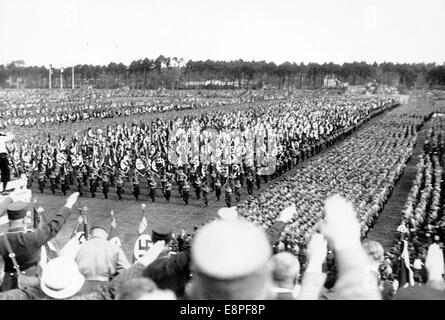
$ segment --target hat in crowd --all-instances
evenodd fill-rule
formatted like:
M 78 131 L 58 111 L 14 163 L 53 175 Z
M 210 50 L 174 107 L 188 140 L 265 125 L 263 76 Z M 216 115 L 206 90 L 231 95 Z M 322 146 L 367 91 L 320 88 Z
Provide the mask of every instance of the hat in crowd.
M 78 264 L 71 258 L 61 256 L 53 259 L 48 262 L 43 269 L 40 284 L 42 291 L 48 296 L 57 299 L 65 299 L 74 296 L 83 286 L 85 279 L 83 275 L 79 271 Z
M 382 246 L 379 242 L 371 240 L 367 240 L 362 243 L 363 248 L 367 254 L 374 262 L 378 263 L 382 263 L 384 259 L 384 250 Z
M 11 203 L 7 206 L 7 212 L 9 221 L 10 220 L 17 220 L 25 217 L 28 210 L 28 204 L 24 202 L 20 201 Z
M 96 228 L 98 228 L 105 230 L 103 231 L 109 232 L 110 228 L 111 221 L 105 218 L 101 219 L 99 219 L 95 221 L 91 225 L 90 231 Z
M 163 240 L 167 243 L 168 242 L 172 239 L 173 227 L 170 223 L 163 221 L 159 221 L 154 224 L 152 231 L 152 239 L 153 243 Z
M 229 208 L 227 207 L 220 208 L 217 213 L 218 217 L 223 220 L 234 220 L 238 218 L 238 214 L 236 210 L 236 206 L 234 206 Z
M 192 244 L 192 267 L 194 274 L 191 296 L 198 299 L 267 299 L 268 287 L 272 287 L 272 280 L 269 265 L 269 260 L 272 253 L 271 247 L 264 230 L 243 219 L 234 220 L 215 220 L 202 227 L 197 233 Z

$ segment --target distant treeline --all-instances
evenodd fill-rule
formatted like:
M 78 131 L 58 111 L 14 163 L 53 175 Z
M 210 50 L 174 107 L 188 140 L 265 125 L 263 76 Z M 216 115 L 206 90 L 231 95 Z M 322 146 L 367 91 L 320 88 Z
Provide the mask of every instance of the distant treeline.
M 91 86 L 95 88 L 120 88 L 127 87 L 137 89 L 150 89 L 165 88 L 172 89 L 216 87 L 229 88 L 305 88 L 309 89 L 323 87 L 327 78 L 333 79 L 334 83 L 347 83 L 351 85 L 361 85 L 374 81 L 383 84 L 398 86 L 400 88 L 422 88 L 428 86 L 445 86 L 445 65 L 427 64 L 423 63 L 413 64 L 397 64 L 389 62 L 369 64 L 365 62 L 354 62 L 341 65 L 332 63 L 317 64 L 319 63 L 299 64 L 286 62 L 278 65 L 272 62 L 239 60 L 233 61 L 190 61 L 186 63 L 181 59 L 161 56 L 155 59 L 142 59 L 133 61 L 129 66 L 119 63 L 111 63 L 106 66 L 94 65 L 74 65 L 74 82 L 76 87 Z M 0 65 L 0 87 L 48 88 L 49 74 L 47 67 L 30 66 L 26 67 L 23 61 L 14 61 L 6 65 Z M 60 88 L 60 75 L 62 74 L 64 88 L 72 86 L 72 66 L 65 67 L 63 74 L 60 68 L 52 68 L 52 88 Z

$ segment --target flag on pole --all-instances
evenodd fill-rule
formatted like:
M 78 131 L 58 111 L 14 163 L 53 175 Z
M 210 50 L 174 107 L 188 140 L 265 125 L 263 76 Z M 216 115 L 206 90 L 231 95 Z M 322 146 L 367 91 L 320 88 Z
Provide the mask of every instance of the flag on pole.
M 86 207 L 80 208 L 79 206 L 79 213 L 77 221 L 77 223 L 74 228 L 72 233 L 70 239 L 74 238 L 77 235 L 82 234 L 82 236 L 78 237 L 79 244 L 85 242 L 88 238 L 88 226 L 85 213 Z
M 134 247 L 133 256 L 133 262 L 137 261 L 139 259 L 150 249 L 152 245 L 152 241 L 150 236 L 148 233 L 144 233 L 147 229 L 148 224 L 145 215 L 145 211 L 146 205 L 142 203 L 143 216 L 139 225 L 139 236 L 135 243 Z
M 119 237 L 118 237 L 116 229 L 117 227 L 116 219 L 114 215 L 114 211 L 112 209 L 110 213 L 110 214 L 112 218 L 110 225 L 110 229 L 108 237 L 108 241 L 114 243 L 120 247 L 121 247 L 121 242 Z
M 39 228 L 40 224 L 40 216 L 35 207 L 36 203 L 36 199 L 34 197 L 33 204 L 33 225 L 34 229 L 35 229 Z
M 144 233 L 148 226 L 148 224 L 147 220 L 145 216 L 145 211 L 146 205 L 142 203 L 141 208 L 142 206 L 143 216 L 139 225 L 139 231 L 138 229 L 139 234 L 140 234 Z
M 148 225 L 145 215 L 144 215 L 141 220 L 140 224 L 139 225 L 139 232 L 138 230 L 139 234 L 145 233 L 144 232 L 147 228 Z

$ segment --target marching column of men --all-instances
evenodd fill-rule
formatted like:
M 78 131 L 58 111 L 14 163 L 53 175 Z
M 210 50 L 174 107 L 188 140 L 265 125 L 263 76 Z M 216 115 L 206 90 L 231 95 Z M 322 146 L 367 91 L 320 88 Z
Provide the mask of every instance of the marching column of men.
M 72 185 L 81 196 L 85 196 L 85 191 L 89 191 L 91 197 L 96 198 L 99 186 L 105 199 L 109 198 L 110 188 L 115 187 L 118 200 L 122 200 L 128 181 L 132 186 L 132 194 L 137 201 L 143 193 L 141 190 L 142 178 L 147 176 L 147 195 L 152 202 L 156 201 L 158 188 L 162 191 L 162 195 L 168 203 L 171 199 L 173 182 L 177 185 L 178 194 L 187 206 L 190 202 L 192 187 L 197 200 L 201 200 L 204 206 L 209 206 L 209 196 L 212 191 L 215 195 L 216 201 L 220 201 L 224 190 L 224 201 L 228 207 L 233 206 L 233 201 L 240 202 L 244 186 L 248 195 L 253 195 L 254 185 L 258 191 L 261 187 L 261 179 L 267 184 L 270 180 L 275 179 L 290 170 L 306 157 L 313 155 L 321 150 L 315 145 L 308 148 L 308 153 L 288 150 L 278 157 L 275 171 L 271 174 L 261 174 L 260 165 L 252 166 L 223 163 L 219 168 L 212 164 L 195 166 L 194 164 L 181 166 L 163 165 L 157 163 L 155 169 L 146 167 L 137 160 L 132 170 L 128 167 L 123 169 L 104 164 L 100 167 L 85 162 L 77 163 L 76 155 L 69 157 L 64 149 L 58 153 L 63 155 L 61 162 L 56 156 L 56 161 L 42 158 L 36 169 L 27 168 L 28 181 L 31 185 L 36 174 L 38 187 L 42 194 L 47 187 L 47 179 L 49 179 L 49 186 L 52 194 L 56 194 L 59 189 L 65 196 Z
M 223 191 L 225 203 L 229 206 L 241 200 L 242 190 L 245 182 L 248 195 L 253 195 L 254 183 L 259 191 L 262 179 L 266 185 L 271 180 L 279 177 L 302 161 L 314 155 L 351 132 L 351 127 L 360 119 L 382 109 L 385 104 L 392 103 L 392 99 L 385 101 L 363 100 L 360 106 L 343 110 L 340 103 L 338 111 L 327 108 L 323 111 L 331 121 L 321 125 L 322 117 L 314 114 L 305 121 L 302 114 L 290 119 L 281 117 L 279 109 L 297 110 L 298 104 L 289 102 L 281 105 L 247 110 L 245 114 L 235 113 L 243 119 L 234 128 L 243 128 L 242 135 L 232 137 L 227 131 L 236 119 L 231 113 L 204 114 L 198 119 L 188 116 L 181 118 L 164 120 L 158 119 L 146 122 L 118 125 L 112 129 L 109 125 L 106 130 L 97 129 L 97 135 L 91 128 L 80 138 L 76 133 L 69 143 L 63 135 L 56 142 L 48 135 L 47 143 L 35 144 L 31 141 L 26 141 L 20 145 L 14 143 L 9 151 L 14 171 L 27 174 L 31 186 L 36 174 L 39 190 L 43 193 L 49 183 L 51 191 L 54 195 L 58 189 L 65 195 L 75 185 L 80 195 L 84 196 L 87 190 L 94 199 L 100 187 L 105 199 L 109 199 L 110 187 L 115 187 L 118 199 L 122 200 L 127 188 L 132 188 L 132 194 L 136 200 L 145 195 L 145 181 L 148 197 L 155 203 L 157 196 L 158 183 L 165 199 L 170 202 L 173 182 L 177 185 L 179 197 L 188 205 L 193 194 L 207 207 L 210 190 L 215 193 L 216 200 L 220 202 Z M 270 152 L 269 141 L 277 141 L 277 151 L 274 157 L 275 164 L 273 170 L 264 170 L 266 159 L 254 159 L 254 154 Z M 198 132 L 195 152 L 205 155 L 205 159 L 198 160 L 197 156 L 177 151 L 182 148 L 181 142 L 195 139 L 194 132 Z M 235 148 L 225 142 L 233 138 L 241 143 L 246 140 L 245 151 L 229 156 L 227 149 Z M 260 123 L 262 118 L 271 123 L 277 120 L 283 125 L 277 128 L 265 127 Z M 204 128 L 216 128 L 219 135 L 216 140 L 212 140 L 213 133 L 195 126 L 201 121 Z M 172 133 L 179 129 L 192 135 L 184 139 Z M 179 158 L 170 162 L 171 150 L 176 150 Z M 176 139 L 177 146 L 170 145 L 169 134 Z M 223 154 L 216 160 L 211 158 L 218 155 L 217 148 Z M 256 135 L 260 146 L 251 138 Z M 293 124 L 298 125 L 298 129 L 294 130 Z M 217 141 L 226 143 L 220 146 Z M 269 113 L 274 115 L 269 119 Z

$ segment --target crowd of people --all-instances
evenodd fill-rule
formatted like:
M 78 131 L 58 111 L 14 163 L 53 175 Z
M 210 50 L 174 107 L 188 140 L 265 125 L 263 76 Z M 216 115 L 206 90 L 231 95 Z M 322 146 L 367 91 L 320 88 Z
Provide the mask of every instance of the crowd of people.
M 81 137 L 77 134 L 47 139 L 43 147 L 28 138 L 26 143 L 12 144 L 12 167 L 17 173 L 26 172 L 26 162 L 39 172 L 38 182 L 41 187 L 41 176 L 49 174 L 50 186 L 57 191 L 55 168 L 59 167 L 59 185 L 70 188 L 69 177 L 62 178 L 64 170 L 88 164 L 91 172 L 74 175 L 77 190 L 67 198 L 65 206 L 51 219 L 17 199 L 13 191 L 0 204 L 0 215 L 8 214 L 9 230 L 0 240 L 0 299 L 65 299 L 88 300 L 161 299 L 305 299 L 445 299 L 443 243 L 443 138 L 441 134 L 444 124 L 441 106 L 419 98 L 395 108 L 397 101 L 392 98 L 348 98 L 328 96 L 319 98 L 310 97 L 235 110 L 206 112 L 198 115 L 115 127 L 101 131 L 90 129 Z M 193 233 L 175 233 L 170 223 L 161 221 L 150 226 L 151 248 L 131 263 L 112 235 L 116 222 L 101 219 L 87 223 L 80 218 L 78 225 L 84 224 L 59 251 L 49 243 L 62 229 L 87 181 L 92 195 L 91 173 L 94 179 L 101 179 L 105 197 L 103 178 L 114 179 L 119 197 L 119 184 L 132 181 L 134 195 L 138 200 L 137 175 L 148 177 L 148 195 L 155 202 L 158 179 L 162 184 L 175 183 L 185 203 L 190 186 L 205 200 L 204 189 L 224 190 L 226 203 L 217 213 L 218 218 L 195 228 Z M 179 146 L 173 159 L 169 151 L 168 133 L 163 137 L 161 132 L 185 129 L 194 132 L 198 128 L 256 130 L 267 146 L 270 139 L 276 142 L 276 170 L 269 174 L 260 159 L 243 152 L 239 162 L 227 159 L 223 149 L 215 159 L 198 156 L 197 163 L 189 149 L 184 156 Z M 380 243 L 368 240 L 367 235 L 381 213 L 416 146 L 418 132 L 429 119 L 433 119 L 414 183 L 403 212 L 400 237 L 391 252 L 385 252 Z M 227 189 L 245 184 L 249 195 L 244 201 L 236 197 L 236 208 Z M 255 182 L 276 179 L 267 189 L 261 189 L 255 197 L 251 194 Z M 29 231 L 30 210 L 34 219 L 34 229 Z M 385 111 L 383 115 L 360 127 L 372 117 Z M 321 154 L 315 155 L 327 146 L 331 147 Z M 306 160 L 301 166 L 295 167 L 301 160 Z
M 443 251 L 435 244 L 430 245 L 425 261 L 426 281 L 423 285 L 400 288 L 382 280 L 379 274 L 383 256 L 383 247 L 376 241 L 361 241 L 361 226 L 352 202 L 338 194 L 328 197 L 324 203 L 325 215 L 318 232 L 313 234 L 305 250 L 306 259 L 304 269 L 297 256 L 289 252 L 276 250 L 273 245 L 277 242 L 289 223 L 298 215 L 295 204 L 282 210 L 273 224 L 266 230 L 239 216 L 230 208 L 224 208 L 218 212 L 218 218 L 199 228 L 188 246 L 183 243 L 180 250 L 172 252 L 173 238 L 173 228 L 169 223 L 159 222 L 152 226 L 151 237 L 153 243 L 143 256 L 131 263 L 118 245 L 109 240 L 109 227 L 103 220 L 92 222 L 88 237 L 84 232 L 77 232 L 50 260 L 46 254 L 50 239 L 55 237 L 69 217 L 79 194 L 74 193 L 68 197 L 64 206 L 50 221 L 40 222 L 38 228 L 24 232 L 16 232 L 26 227 L 28 204 L 15 200 L 14 191 L 2 203 L 1 213 L 6 213 L 10 222 L 9 231 L 1 236 L 0 249 L 0 300 L 59 300 L 63 299 L 80 300 L 225 300 L 276 299 L 280 300 L 391 299 L 445 299 L 445 283 L 442 277 L 444 266 Z
M 29 187 L 43 191 L 50 189 L 53 194 L 67 194 L 68 190 L 76 190 L 83 196 L 89 195 L 95 197 L 102 192 L 104 198 L 115 193 L 119 200 L 129 194 L 137 200 L 147 197 L 154 203 L 160 196 L 169 202 L 172 195 L 172 186 L 187 206 L 193 197 L 206 206 L 212 193 L 217 201 L 223 198 L 228 207 L 240 202 L 243 189 L 252 196 L 254 188 L 260 189 L 262 181 L 266 182 L 280 176 L 304 160 L 344 137 L 373 116 L 395 105 L 397 101 L 392 97 L 343 98 L 339 96 L 322 96 L 317 98 L 303 95 L 294 100 L 251 106 L 242 106 L 236 109 L 207 111 L 192 115 L 154 119 L 99 128 L 89 128 L 83 132 L 67 132 L 56 137 L 50 136 L 21 137 L 10 145 L 11 172 L 19 176 L 25 174 L 28 179 Z
M 411 281 L 424 281 L 426 277 L 425 263 L 429 246 L 433 245 L 438 245 L 442 250 L 445 239 L 445 227 L 444 204 L 445 199 L 444 188 L 444 143 L 443 134 L 445 127 L 445 120 L 442 113 L 438 113 L 433 116 L 430 122 L 425 143 L 417 167 L 416 175 L 406 201 L 402 212 L 401 223 L 398 229 L 399 235 L 394 242 L 394 244 L 387 254 L 387 258 L 386 263 L 389 270 L 394 270 L 399 255 L 404 249 L 405 244 L 409 259 L 409 264 L 411 267 Z M 388 279 L 391 277 L 391 273 L 387 272 Z
M 272 100 L 282 100 L 288 97 L 288 93 L 284 91 L 273 90 L 253 91 L 246 91 L 242 90 L 234 91 L 229 90 L 221 92 L 217 90 L 208 92 L 194 91 L 148 90 L 74 90 L 60 92 L 48 90 L 10 90 L 8 91 L 0 91 L 0 129 L 19 127 L 49 126 L 86 121 L 96 119 L 106 119 L 118 117 L 126 117 L 160 113 L 171 111 L 179 111 L 249 103 Z

